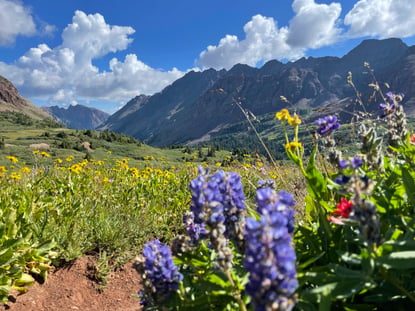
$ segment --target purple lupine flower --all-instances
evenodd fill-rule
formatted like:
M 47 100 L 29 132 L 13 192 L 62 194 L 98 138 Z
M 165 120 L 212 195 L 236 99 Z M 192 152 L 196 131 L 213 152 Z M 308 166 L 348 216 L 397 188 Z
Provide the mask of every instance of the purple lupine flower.
M 223 171 L 219 171 L 210 177 L 212 180 L 216 180 L 218 184 L 220 193 L 222 196 L 221 202 L 223 206 L 223 212 L 225 219 L 224 223 L 225 227 L 225 236 L 236 243 L 243 240 L 243 228 L 246 209 L 244 201 L 245 197 L 240 175 L 234 172 L 226 173 Z
M 359 157 L 355 157 L 350 160 L 347 160 L 343 159 L 339 161 L 339 167 L 344 170 L 345 169 L 351 168 L 356 169 L 362 166 L 363 164 L 363 162 L 361 158 Z
M 340 124 L 338 121 L 337 117 L 335 116 L 330 115 L 323 118 L 318 119 L 315 123 L 320 128 L 316 130 L 320 135 L 324 136 L 328 136 L 329 135 L 340 128 Z
M 194 214 L 192 213 L 188 213 L 183 216 L 183 223 L 185 228 L 186 234 L 190 239 L 189 243 L 191 247 L 197 246 L 200 240 L 206 239 L 207 235 L 207 231 L 204 223 L 195 223 L 194 218 Z
M 294 211 L 288 208 L 295 205 L 295 202 L 291 194 L 283 190 L 277 194 L 272 188 L 258 188 L 256 194 L 257 212 L 262 215 L 272 213 L 275 211 L 279 211 L 287 217 L 289 226 L 289 233 L 292 233 L 294 229 Z
M 395 103 L 393 102 L 389 103 L 381 103 L 379 106 L 379 107 L 382 111 L 381 118 L 384 118 L 389 115 L 392 114 L 396 107 Z
M 343 159 L 339 161 L 339 167 L 342 169 L 347 169 L 349 167 L 350 163 L 348 160 Z
M 157 300 L 165 300 L 170 296 L 172 292 L 178 289 L 183 276 L 178 270 L 177 266 L 174 265 L 169 247 L 163 244 L 157 239 L 146 243 L 143 249 L 143 254 L 144 260 L 143 265 L 144 271 L 143 276 L 145 289 L 144 293 Z M 142 303 L 149 303 L 144 295 Z
M 246 246 L 244 266 L 249 273 L 249 281 L 245 289 L 252 299 L 252 304 L 255 310 L 290 310 L 294 305 L 294 300 L 293 296 L 298 286 L 295 263 L 296 259 L 295 251 L 293 247 L 293 239 L 291 234 L 293 230 L 292 220 L 294 211 L 289 209 L 293 204 L 293 200 L 291 195 L 285 191 L 278 194 L 271 188 L 261 188 L 257 190 L 257 197 L 258 211 L 260 215 L 260 219 L 256 220 L 252 218 L 247 218 L 245 229 Z
M 241 226 L 241 222 L 243 222 L 246 209 L 244 202 L 245 198 L 241 181 L 241 177 L 236 173 L 226 173 L 221 170 L 212 175 L 208 175 L 200 169 L 200 175 L 190 183 L 190 187 L 192 194 L 192 201 L 191 210 L 194 214 L 195 224 L 204 224 L 210 226 L 217 223 L 224 223 L 225 227 L 225 236 L 232 239 L 237 238 L 242 239 L 242 229 L 238 230 Z
M 350 181 L 351 177 L 350 176 L 346 176 L 341 174 L 337 176 L 334 180 L 335 184 L 336 182 L 337 184 L 342 186 L 346 184 Z
M 351 161 L 351 165 L 353 169 L 356 169 L 362 166 L 363 164 L 363 163 L 362 159 L 358 157 L 354 157 Z
M 200 175 L 191 182 L 190 186 L 192 194 L 192 201 L 191 210 L 194 215 L 195 224 L 205 224 L 213 248 L 216 249 L 219 266 L 224 269 L 230 268 L 233 256 L 231 251 L 228 246 L 228 239 L 232 239 L 238 247 L 243 247 L 243 237 L 244 217 L 246 210 L 243 200 L 245 199 L 242 187 L 240 176 L 235 173 L 226 173 L 221 170 L 210 176 L 199 167 Z

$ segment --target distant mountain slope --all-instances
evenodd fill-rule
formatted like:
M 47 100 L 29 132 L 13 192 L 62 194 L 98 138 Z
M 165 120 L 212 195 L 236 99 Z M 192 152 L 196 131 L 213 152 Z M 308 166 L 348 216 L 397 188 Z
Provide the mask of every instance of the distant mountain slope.
M 258 116 L 283 109 L 287 104 L 280 100 L 280 96 L 285 96 L 291 104 L 290 108 L 300 110 L 302 114 L 310 116 L 313 111 L 323 108 L 344 118 L 350 118 L 354 109 L 361 109 L 354 104 L 355 91 L 347 82 L 348 71 L 353 73 L 353 81 L 360 92 L 370 92 L 368 85 L 373 78 L 363 64 L 368 61 L 379 82 L 387 82 L 393 91 L 405 93 L 404 106 L 415 101 L 415 47 L 409 47 L 399 39 L 387 39 L 385 40 L 365 40 L 343 57 L 302 58 L 297 61 L 284 64 L 274 60 L 267 63 L 261 68 L 253 68 L 246 65 L 238 64 L 228 71 L 224 70 L 218 71 L 211 69 L 201 72 L 191 72 L 158 93 L 150 97 L 138 97 L 112 116 L 101 128 L 130 135 L 151 145 L 158 146 L 192 143 L 208 140 L 219 132 L 244 119 L 240 109 L 235 105 L 235 101 L 241 101 L 244 107 Z M 375 111 L 378 105 L 372 105 L 367 109 Z
M 95 108 L 88 107 L 81 105 L 70 105 L 67 109 L 56 106 L 46 107 L 41 108 L 48 113 L 53 116 L 56 121 L 70 128 L 75 129 L 94 129 L 101 124 L 107 120 L 110 115 L 107 113 L 102 111 Z
M 11 82 L 4 78 L 5 77 L 0 76 L 0 111 L 6 111 L 17 112 L 22 113 L 34 119 L 39 120 L 47 118 L 51 118 L 51 116 L 46 112 L 21 96 L 19 94 L 17 90 Z

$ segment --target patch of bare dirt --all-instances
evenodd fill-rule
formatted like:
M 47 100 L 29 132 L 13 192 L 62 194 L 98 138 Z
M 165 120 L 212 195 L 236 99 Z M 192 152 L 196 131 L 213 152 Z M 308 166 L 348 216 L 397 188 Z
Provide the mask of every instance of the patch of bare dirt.
M 30 148 L 39 149 L 50 149 L 50 145 L 46 143 L 38 143 L 34 144 L 30 144 L 29 146 Z
M 90 142 L 85 141 L 85 142 L 82 143 L 82 146 L 89 152 L 93 152 L 93 149 L 91 147 Z
M 72 311 L 77 310 L 84 311 L 137 311 L 141 310 L 138 298 L 131 296 L 137 293 L 140 288 L 140 277 L 134 266 L 133 262 L 128 263 L 118 270 L 110 274 L 107 285 L 103 292 L 99 292 L 97 283 L 90 278 L 91 274 L 91 267 L 95 267 L 96 261 L 93 257 L 84 257 L 77 260 L 70 266 L 58 269 L 51 273 L 44 284 L 37 283 L 31 287 L 27 293 L 17 296 L 11 296 L 8 305 L 0 305 L 0 311 L 6 310 L 17 311 Z

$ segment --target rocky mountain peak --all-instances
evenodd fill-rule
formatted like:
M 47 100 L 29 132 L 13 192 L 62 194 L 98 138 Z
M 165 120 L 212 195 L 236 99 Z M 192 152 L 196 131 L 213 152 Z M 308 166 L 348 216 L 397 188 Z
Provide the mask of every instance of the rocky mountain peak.
M 0 75 L 0 110 L 4 111 L 8 111 L 19 112 L 25 114 L 34 119 L 39 119 L 50 118 L 50 115 L 49 115 L 41 109 L 30 102 L 21 96 L 15 86 L 8 80 Z

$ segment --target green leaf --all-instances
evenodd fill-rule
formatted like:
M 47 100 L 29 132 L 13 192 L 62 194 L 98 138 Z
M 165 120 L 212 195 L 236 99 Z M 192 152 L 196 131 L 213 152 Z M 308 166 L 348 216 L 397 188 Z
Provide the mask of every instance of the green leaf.
M 402 171 L 402 177 L 404 185 L 407 195 L 407 197 L 412 206 L 415 206 L 415 179 L 413 175 L 406 169 L 403 168 Z
M 356 279 L 361 280 L 363 277 L 363 275 L 360 270 L 354 270 L 341 266 L 336 266 L 334 269 L 336 276 L 342 279 Z
M 14 251 L 10 248 L 7 248 L 0 251 L 0 266 L 4 265 L 10 262 L 10 260 L 13 256 L 14 255 Z
M 327 197 L 327 183 L 324 177 L 321 173 L 317 168 L 315 163 L 315 159 L 317 151 L 317 147 L 315 146 L 312 151 L 311 155 L 310 155 L 308 164 L 306 170 L 307 187 L 308 191 L 316 200 L 321 198 L 326 199 Z
M 317 210 L 314 202 L 312 197 L 309 195 L 308 195 L 304 198 L 305 204 L 305 209 L 307 220 L 311 222 L 311 221 L 315 220 L 318 216 L 317 215 Z
M 229 287 L 229 283 L 223 280 L 222 278 L 215 274 L 210 274 L 206 279 L 212 283 L 213 283 L 220 286 L 224 288 L 227 287 Z
M 359 265 L 361 264 L 361 258 L 358 254 L 347 252 L 345 252 L 340 255 L 340 256 L 343 262 L 350 264 Z
M 401 270 L 410 269 L 414 269 L 415 267 L 415 251 L 399 251 L 401 252 L 396 252 L 383 256 L 376 258 L 376 262 L 377 261 L 388 268 L 396 269 Z
M 312 264 L 318 260 L 326 254 L 325 252 L 321 252 L 321 253 L 309 259 L 305 262 L 300 265 L 299 266 L 299 270 L 302 270 L 308 266 Z

